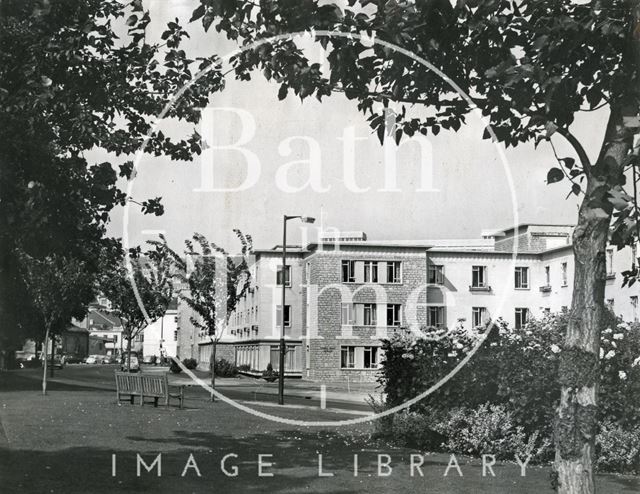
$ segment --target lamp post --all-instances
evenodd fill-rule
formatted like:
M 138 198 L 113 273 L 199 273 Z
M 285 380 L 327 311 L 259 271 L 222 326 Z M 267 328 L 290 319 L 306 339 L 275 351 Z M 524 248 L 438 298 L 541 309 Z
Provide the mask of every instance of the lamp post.
M 281 319 L 281 327 L 279 351 L 278 393 L 278 404 L 284 405 L 284 378 L 285 356 L 285 318 L 286 296 L 286 276 L 287 272 L 286 265 L 287 220 L 300 218 L 303 223 L 314 223 L 315 218 L 302 216 L 291 216 L 283 215 L 283 232 L 281 280 L 282 286 Z

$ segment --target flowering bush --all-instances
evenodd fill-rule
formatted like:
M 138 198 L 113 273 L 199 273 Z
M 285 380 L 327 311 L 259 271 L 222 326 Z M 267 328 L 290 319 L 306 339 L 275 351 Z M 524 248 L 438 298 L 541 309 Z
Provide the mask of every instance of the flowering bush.
M 596 438 L 597 466 L 598 470 L 632 474 L 640 474 L 640 426 L 638 425 L 629 429 L 607 420 L 601 424 L 599 433 Z
M 415 412 L 426 416 L 442 418 L 453 410 L 458 414 L 432 426 L 436 431 L 449 436 L 445 444 L 466 447 L 478 452 L 480 438 L 485 437 L 492 419 L 504 411 L 517 431 L 530 439 L 535 434 L 543 444 L 551 442 L 555 408 L 560 394 L 558 375 L 559 358 L 563 351 L 563 339 L 569 314 L 564 312 L 531 321 L 522 329 L 509 328 L 503 321 L 497 321 L 485 331 L 481 328 L 465 332 L 461 327 L 451 332 L 425 327 L 423 337 L 416 339 L 398 335 L 384 343 L 386 355 L 379 381 L 387 393 L 387 406 L 396 406 L 420 394 L 449 374 L 483 337 L 482 344 L 466 365 L 432 394 L 412 407 Z M 599 419 L 635 433 L 640 423 L 640 324 L 627 325 L 610 315 L 606 329 L 601 333 L 601 378 L 599 398 Z M 485 416 L 483 430 L 465 428 L 464 423 L 472 424 L 479 412 Z M 455 428 L 441 425 L 455 422 L 467 436 L 455 432 Z M 419 419 L 403 417 L 404 424 L 420 424 Z M 501 408 L 481 408 L 487 403 Z M 552 453 L 541 451 L 539 457 Z M 603 449 L 607 448 L 610 442 L 603 443 Z M 514 431 L 512 439 L 519 437 Z

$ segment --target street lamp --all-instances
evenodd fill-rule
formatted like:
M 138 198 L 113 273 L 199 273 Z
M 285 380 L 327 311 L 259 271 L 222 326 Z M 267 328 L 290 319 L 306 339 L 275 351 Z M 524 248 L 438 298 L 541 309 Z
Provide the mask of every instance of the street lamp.
M 281 277 L 282 287 L 281 318 L 281 326 L 279 359 L 278 404 L 284 405 L 284 378 L 285 356 L 285 334 L 286 280 L 286 264 L 287 220 L 299 218 L 304 223 L 315 223 L 315 218 L 304 216 L 291 216 L 283 215 L 283 233 L 282 256 L 282 273 Z

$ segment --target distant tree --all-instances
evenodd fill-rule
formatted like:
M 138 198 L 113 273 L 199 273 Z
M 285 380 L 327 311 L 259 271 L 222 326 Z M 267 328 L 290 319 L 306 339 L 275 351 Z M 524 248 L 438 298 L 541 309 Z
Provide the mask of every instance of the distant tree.
M 132 340 L 142 332 L 147 326 L 164 316 L 174 295 L 174 287 L 172 275 L 172 260 L 169 248 L 164 237 L 160 235 L 160 241 L 148 241 L 152 248 L 142 254 L 140 247 L 129 251 L 128 259 L 124 258 L 118 264 L 105 266 L 100 286 L 100 291 L 111 303 L 113 312 L 121 319 L 124 335 L 127 340 L 127 370 L 130 371 L 130 360 L 132 344 Z
M 483 138 L 494 138 L 506 146 L 562 138 L 573 148 L 574 156 L 559 156 L 547 176 L 548 183 L 567 181 L 569 193 L 582 198 L 573 240 L 575 263 L 572 314 L 568 325 L 560 369 L 562 391 L 556 417 L 556 484 L 561 492 L 594 492 L 593 473 L 597 411 L 599 333 L 604 325 L 605 251 L 608 239 L 619 248 L 636 243 L 640 234 L 640 212 L 636 193 L 640 160 L 632 142 L 640 129 L 640 0 L 454 0 L 350 0 L 336 4 L 318 0 L 289 0 L 274 2 L 202 0 L 191 16 L 208 30 L 211 26 L 247 49 L 232 59 L 234 77 L 245 81 L 258 73 L 277 84 L 279 100 L 292 93 L 303 99 L 310 97 L 321 99 L 338 91 L 353 100 L 381 141 L 419 134 L 436 135 L 443 129 L 458 131 L 476 107 L 492 126 L 484 131 Z M 593 160 L 571 130 L 579 114 L 603 108 L 610 110 L 602 125 L 603 142 Z M 322 30 L 354 36 L 329 36 L 318 34 L 314 39 L 326 49 L 327 70 L 307 58 L 305 50 L 287 34 Z M 421 63 L 384 43 L 391 43 L 430 62 L 449 79 L 425 68 Z M 631 283 L 640 276 L 636 260 L 624 276 Z M 464 99 L 448 82 L 456 85 L 472 99 Z M 253 43 L 275 36 L 282 37 L 253 47 Z M 381 42 L 375 44 L 360 37 L 365 34 Z
M 74 259 L 69 259 L 56 255 L 51 255 L 41 259 L 34 258 L 22 252 L 21 264 L 27 289 L 33 301 L 35 307 L 44 321 L 44 333 L 39 340 L 44 342 L 42 351 L 43 367 L 42 392 L 46 396 L 48 357 L 46 353 L 46 345 L 49 340 L 53 343 L 53 330 L 62 328 L 71 321 L 72 317 L 80 318 L 86 313 L 87 307 L 83 302 L 92 298 L 95 292 L 95 287 L 91 278 L 86 276 L 86 268 L 82 263 Z
M 252 239 L 238 230 L 233 230 L 241 243 L 241 256 L 232 256 L 224 249 L 206 239 L 203 235 L 195 233 L 191 240 L 185 240 L 184 258 L 173 251 L 173 258 L 177 268 L 176 277 L 183 283 L 179 296 L 195 314 L 190 319 L 194 327 L 208 335 L 212 346 L 209 364 L 211 373 L 211 386 L 215 390 L 215 371 L 217 346 L 226 329 L 229 315 L 235 310 L 238 300 L 244 296 L 250 285 L 250 275 L 247 258 L 252 248 Z M 213 393 L 210 399 L 214 400 Z

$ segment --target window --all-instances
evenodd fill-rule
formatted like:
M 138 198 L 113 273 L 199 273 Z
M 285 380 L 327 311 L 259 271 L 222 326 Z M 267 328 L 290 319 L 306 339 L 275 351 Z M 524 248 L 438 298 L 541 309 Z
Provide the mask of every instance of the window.
M 341 349 L 341 368 L 346 369 L 374 369 L 378 368 L 381 354 L 379 347 L 373 346 L 343 346 Z
M 545 269 L 545 283 L 548 287 L 551 283 L 550 282 L 550 266 L 546 266 Z
M 440 306 L 429 306 L 428 309 L 428 320 L 427 322 L 429 326 L 438 327 L 444 327 L 444 307 Z
M 347 304 L 343 303 L 341 306 L 341 315 L 342 325 L 354 325 L 353 308 L 353 304 Z
M 637 312 L 638 304 L 638 296 L 630 296 L 630 301 L 632 309 L 632 318 L 634 322 L 638 322 L 638 316 Z
M 342 282 L 347 283 L 355 283 L 355 261 L 343 260 L 342 263 Z
M 472 266 L 472 288 L 485 288 L 487 285 L 486 266 Z
M 285 310 L 284 327 L 291 327 L 291 305 L 285 305 Z M 282 310 L 282 306 L 278 305 L 276 308 L 276 324 L 279 328 L 282 324 L 281 314 Z
M 607 276 L 610 276 L 614 274 L 613 269 L 613 249 L 607 249 L 606 252 L 606 268 Z
M 484 307 L 472 307 L 472 327 L 482 326 L 485 322 L 487 314 L 487 309 Z
M 285 285 L 287 286 L 291 286 L 291 266 L 287 265 L 284 270 L 285 274 Z M 277 285 L 281 285 L 283 284 L 282 280 L 282 276 L 283 272 L 282 266 L 279 266 L 277 270 L 276 279 L 276 283 Z
M 515 267 L 515 289 L 529 289 L 529 267 Z
M 432 264 L 428 266 L 428 278 L 427 283 L 431 284 L 444 285 L 444 266 Z
M 401 304 L 387 304 L 387 326 L 401 326 Z
M 387 263 L 387 283 L 401 283 L 402 274 L 401 273 L 401 261 L 392 261 Z
M 355 368 L 355 347 L 351 346 L 346 347 L 342 347 L 341 352 L 341 368 Z
M 378 347 L 364 347 L 364 363 L 363 367 L 366 369 L 377 368 L 378 366 Z
M 174 341 L 177 341 L 178 339 L 178 331 L 176 330 L 174 330 Z
M 364 304 L 363 310 L 364 312 L 364 325 L 368 325 L 373 326 L 377 325 L 377 308 L 376 304 Z
M 606 302 L 609 309 L 612 310 L 614 309 L 614 305 L 615 301 L 612 297 L 611 299 L 607 299 L 607 301 Z
M 364 283 L 378 283 L 378 262 L 374 261 L 364 261 Z
M 515 311 L 515 327 L 516 329 L 520 329 L 524 327 L 526 325 L 528 318 L 529 311 L 528 308 L 516 308 Z
M 114 344 L 118 342 L 118 335 L 113 335 L 113 340 Z
M 562 286 L 565 286 L 565 288 L 568 284 L 567 262 L 563 262 L 561 265 L 562 281 Z

